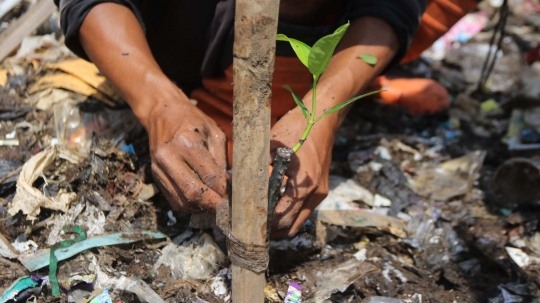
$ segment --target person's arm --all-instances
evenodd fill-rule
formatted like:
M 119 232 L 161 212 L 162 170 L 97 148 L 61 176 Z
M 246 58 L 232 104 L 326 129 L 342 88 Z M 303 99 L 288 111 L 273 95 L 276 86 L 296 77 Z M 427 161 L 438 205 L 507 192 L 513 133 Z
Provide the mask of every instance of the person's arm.
M 351 22 L 350 27 L 338 47 L 326 70 L 322 76 L 317 87 L 317 116 L 336 105 L 348 100 L 364 91 L 374 78 L 379 75 L 394 58 L 400 47 L 395 33 L 388 23 L 380 19 L 371 17 L 362 17 Z M 276 237 L 289 236 L 295 235 L 308 218 L 314 209 L 326 196 L 328 192 L 328 176 L 331 159 L 331 151 L 334 140 L 334 133 L 345 118 L 347 110 L 345 109 L 324 118 L 314 126 L 308 138 L 299 151 L 294 157 L 288 169 L 289 183 L 283 197 L 278 203 L 274 228 Z M 301 135 L 305 127 L 305 123 L 297 123 L 304 120 L 300 108 L 295 108 L 276 123 L 272 130 L 273 147 L 284 146 L 293 146 Z M 367 53 L 373 55 L 379 60 L 375 66 L 370 66 L 360 59 L 359 55 Z M 311 91 L 302 99 L 307 107 L 311 110 Z
M 113 3 L 102 3 L 93 7 L 86 17 L 78 33 L 81 44 L 89 58 L 95 63 L 103 74 L 116 86 L 133 110 L 136 116 L 149 133 L 152 162 L 152 170 L 162 190 L 174 209 L 188 211 L 213 210 L 226 194 L 226 138 L 214 121 L 192 105 L 186 95 L 166 77 L 154 59 L 139 21 L 131 10 L 125 6 Z

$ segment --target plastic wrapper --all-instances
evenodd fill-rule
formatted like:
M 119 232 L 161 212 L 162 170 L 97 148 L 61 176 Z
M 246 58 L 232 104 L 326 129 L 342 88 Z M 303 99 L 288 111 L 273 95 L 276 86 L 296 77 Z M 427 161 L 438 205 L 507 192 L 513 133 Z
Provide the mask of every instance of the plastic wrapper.
M 362 303 L 402 303 L 403 301 L 399 299 L 385 297 L 375 296 L 371 296 L 373 297 L 368 297 L 363 300 Z
M 425 216 L 420 218 L 414 218 L 409 221 L 407 229 L 411 238 L 405 240 L 406 243 L 417 249 L 420 253 L 414 257 L 417 266 L 426 268 L 435 269 L 442 267 L 452 259 L 461 253 L 467 251 L 465 244 L 458 236 L 449 223 L 443 223 L 436 225 L 435 220 Z
M 93 133 L 101 138 L 112 141 L 115 146 L 123 147 L 124 141 L 127 137 L 130 131 L 136 126 L 137 122 L 131 110 L 113 110 L 102 106 L 98 109 L 83 110 L 85 103 L 68 102 L 59 103 L 54 105 L 55 126 L 59 144 L 66 145 L 76 148 L 80 153 L 85 154 L 89 152 L 92 141 Z
M 216 274 L 225 261 L 225 256 L 214 241 L 208 234 L 203 233 L 193 237 L 186 241 L 182 242 L 184 237 L 180 235 L 171 243 L 164 247 L 162 251 L 162 255 L 155 264 L 154 269 L 157 271 L 160 266 L 167 266 L 171 271 L 174 278 L 186 280 L 205 280 Z

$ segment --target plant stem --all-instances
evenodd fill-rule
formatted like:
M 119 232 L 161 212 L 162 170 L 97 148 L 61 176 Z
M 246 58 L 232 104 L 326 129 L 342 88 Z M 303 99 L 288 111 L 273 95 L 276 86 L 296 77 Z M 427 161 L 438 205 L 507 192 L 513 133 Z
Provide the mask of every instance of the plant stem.
M 276 154 L 273 168 L 269 182 L 269 187 L 268 196 L 269 198 L 268 203 L 267 236 L 267 240 L 269 241 L 270 234 L 272 225 L 272 220 L 275 212 L 275 208 L 278 201 L 281 196 L 281 187 L 287 168 L 287 166 L 291 159 L 293 153 L 292 149 L 288 148 L 278 148 Z
M 316 112 L 316 91 L 318 79 L 318 78 L 319 77 L 314 75 L 313 77 L 314 79 L 312 93 L 312 108 L 309 121 L 311 124 L 315 124 L 314 123 Z
M 295 154 L 300 148 L 303 144 L 307 138 L 312 128 L 316 122 L 315 118 L 316 110 L 316 89 L 318 80 L 318 76 L 314 76 L 314 80 L 312 94 L 312 108 L 309 119 L 306 121 L 308 122 L 306 127 L 301 137 L 297 143 L 292 149 Z
M 314 124 L 313 122 L 309 121 L 301 137 L 297 143 L 292 149 L 295 154 L 298 151 L 305 141 Z

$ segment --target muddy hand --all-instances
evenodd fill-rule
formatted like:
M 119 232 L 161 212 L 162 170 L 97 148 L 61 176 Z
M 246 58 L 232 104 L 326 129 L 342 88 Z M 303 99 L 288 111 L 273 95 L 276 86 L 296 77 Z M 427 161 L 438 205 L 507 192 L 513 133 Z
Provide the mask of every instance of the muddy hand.
M 333 133 L 328 131 L 323 121 L 315 126 L 310 135 L 298 153 L 294 154 L 288 167 L 286 174 L 289 177 L 283 197 L 278 202 L 272 224 L 272 238 L 292 237 L 298 232 L 314 210 L 328 194 L 328 176 L 331 157 L 331 150 L 333 142 Z M 298 108 L 291 111 L 275 124 L 271 132 L 271 150 L 284 146 L 291 147 L 297 142 L 306 125 L 298 122 L 304 120 Z
M 166 197 L 173 209 L 189 212 L 213 211 L 227 193 L 226 169 L 227 165 L 226 148 L 226 137 L 213 120 L 207 116 L 192 104 L 182 92 L 179 90 L 172 98 L 161 102 L 155 107 L 150 114 L 146 127 L 149 134 L 152 163 L 152 171 Z

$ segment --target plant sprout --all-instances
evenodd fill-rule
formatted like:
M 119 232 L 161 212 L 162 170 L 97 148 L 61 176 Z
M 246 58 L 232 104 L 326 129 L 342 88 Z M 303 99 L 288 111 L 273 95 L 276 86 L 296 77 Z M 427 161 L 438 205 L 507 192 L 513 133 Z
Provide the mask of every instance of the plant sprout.
M 281 185 L 289 162 L 293 153 L 297 153 L 307 138 L 311 130 L 316 123 L 325 117 L 364 97 L 381 92 L 382 91 L 375 91 L 358 96 L 335 106 L 326 111 L 318 117 L 316 117 L 317 95 L 317 85 L 321 75 L 327 68 L 337 45 L 342 38 L 349 26 L 349 22 L 339 27 L 335 32 L 320 39 L 311 47 L 300 41 L 286 36 L 282 34 L 277 35 L 277 41 L 288 41 L 292 47 L 300 61 L 308 68 L 313 77 L 312 100 L 312 108 L 310 112 L 301 99 L 288 85 L 284 85 L 284 88 L 290 91 L 296 104 L 299 106 L 307 122 L 307 125 L 299 140 L 293 148 L 277 148 L 273 169 L 270 178 L 268 197 L 268 213 L 267 238 L 269 239 L 275 207 L 279 199 Z M 377 58 L 369 54 L 363 54 L 359 56 L 365 63 L 374 66 L 377 62 Z
M 287 85 L 284 85 L 284 88 L 290 91 L 296 104 L 299 106 L 307 122 L 307 125 L 297 144 L 292 149 L 295 154 L 298 151 L 307 138 L 313 126 L 323 118 L 331 114 L 364 97 L 381 92 L 381 91 L 375 91 L 358 96 L 335 106 L 326 111 L 318 117 L 315 117 L 316 113 L 317 99 L 317 85 L 321 75 L 327 68 L 335 49 L 347 30 L 350 24 L 348 23 L 339 27 L 335 32 L 320 39 L 311 47 L 300 41 L 286 36 L 282 34 L 277 35 L 277 41 L 288 41 L 292 47 L 300 61 L 308 68 L 313 77 L 312 100 L 312 108 L 311 113 L 307 108 L 300 97 Z M 372 65 L 376 64 L 377 60 L 373 55 L 368 54 L 364 54 L 359 57 L 368 64 Z

